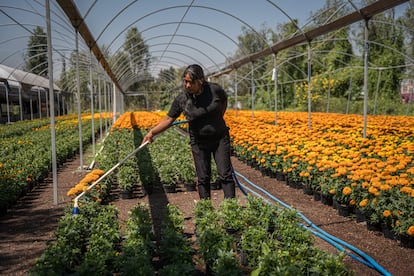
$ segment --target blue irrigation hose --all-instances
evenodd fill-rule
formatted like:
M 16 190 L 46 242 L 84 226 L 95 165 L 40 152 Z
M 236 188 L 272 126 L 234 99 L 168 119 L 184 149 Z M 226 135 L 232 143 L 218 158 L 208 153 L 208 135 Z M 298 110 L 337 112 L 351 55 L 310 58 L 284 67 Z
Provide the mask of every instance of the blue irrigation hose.
M 324 240 L 332 245 L 340 251 L 345 251 L 345 249 L 336 242 L 327 236 L 319 232 L 314 230 L 310 227 L 303 224 L 299 224 L 306 229 L 316 236 L 317 236 Z M 271 202 L 258 193 L 246 186 L 244 188 L 242 184 L 238 183 L 240 187 L 248 190 L 253 194 L 257 196 L 262 198 L 263 200 L 269 204 L 271 204 Z M 374 268 L 371 264 L 355 255 L 349 252 L 347 254 L 351 257 L 360 262 L 366 265 L 371 268 Z M 286 207 L 287 205 L 284 207 L 291 209 L 292 209 L 290 206 Z M 298 212 L 303 218 L 304 216 Z M 309 221 L 307 218 L 305 219 Z M 241 177 L 245 178 L 244 176 Z
M 181 120 L 179 121 L 175 121 L 172 123 L 172 127 L 173 126 L 181 124 L 190 122 L 187 120 Z
M 307 222 L 310 227 L 306 227 L 309 231 L 311 227 L 318 231 L 317 232 L 313 230 L 311 232 L 316 234 L 323 239 L 334 246 L 344 252 L 344 249 L 340 246 L 338 244 L 342 245 L 355 252 L 366 260 L 362 260 L 358 257 L 352 254 L 348 253 L 349 256 L 357 260 L 371 268 L 373 268 L 379 272 L 383 275 L 393 275 L 388 272 L 369 256 L 365 253 L 351 245 L 343 241 L 338 238 L 331 235 L 318 227 L 302 214 L 298 212 L 301 218 Z M 238 176 L 242 178 L 249 184 L 258 190 L 259 190 L 268 196 L 273 200 L 284 207 L 292 210 L 292 207 L 288 205 L 268 192 L 264 189 L 256 185 L 249 180 L 238 172 L 233 172 Z
M 240 183 L 238 179 L 235 171 L 231 163 L 231 168 L 234 179 L 238 187 L 244 195 L 245 196 L 247 196 L 248 195 L 246 191 L 245 191 L 243 187 Z

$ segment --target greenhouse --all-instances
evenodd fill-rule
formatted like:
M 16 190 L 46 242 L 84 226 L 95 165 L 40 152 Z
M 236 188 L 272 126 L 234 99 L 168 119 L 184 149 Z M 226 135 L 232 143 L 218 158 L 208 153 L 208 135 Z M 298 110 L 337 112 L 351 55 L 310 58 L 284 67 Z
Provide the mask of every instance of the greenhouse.
M 414 238 L 414 2 L 408 0 L 182 1 L 28 0 L 23 2 L 4 0 L 0 5 L 0 148 L 0 238 L 6 242 L 0 246 L 0 274 L 55 275 L 97 273 L 125 275 L 309 275 L 407 275 L 413 270 Z M 197 79 L 187 79 L 189 65 L 201 65 L 207 83 L 224 90 L 225 105 L 223 118 L 228 129 L 231 170 L 237 200 L 227 199 L 219 156 L 214 152 L 207 183 L 211 182 L 211 200 L 201 199 L 202 180 L 195 156 L 193 134 L 195 124 L 187 108 L 162 131 L 152 132 L 177 109 L 176 101 Z

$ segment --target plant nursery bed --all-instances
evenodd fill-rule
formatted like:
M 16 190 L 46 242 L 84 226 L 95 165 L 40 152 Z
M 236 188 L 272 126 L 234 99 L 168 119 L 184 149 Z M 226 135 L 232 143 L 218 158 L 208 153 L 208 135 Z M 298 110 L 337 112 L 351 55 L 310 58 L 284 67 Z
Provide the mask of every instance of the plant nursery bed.
M 21 199 L 0 218 L 0 275 L 26 275 L 45 249 L 48 241 L 53 240 L 58 220 L 63 214 L 64 208 L 71 204 L 70 199 L 65 193 L 78 182 L 88 172 L 79 170 L 80 159 L 76 158 L 59 167 L 58 178 L 58 204 L 54 205 L 53 182 L 50 178 L 41 183 Z M 339 215 L 338 210 L 317 200 L 311 195 L 305 194 L 303 190 L 288 186 L 285 181 L 280 181 L 269 177 L 241 162 L 236 158 L 232 157 L 233 167 L 252 182 L 266 190 L 287 204 L 294 207 L 320 228 L 346 242 L 356 247 L 375 260 L 380 266 L 393 275 L 411 275 L 414 270 L 414 249 L 402 247 L 399 240 L 386 238 L 382 232 L 369 230 L 364 221 L 358 223 L 354 215 L 347 217 Z M 159 234 L 163 215 L 166 209 L 167 202 L 178 206 L 183 212 L 185 219 L 185 233 L 195 244 L 194 223 L 193 224 L 195 202 L 199 199 L 196 191 L 187 191 L 182 184 L 175 193 L 165 193 L 161 186 L 155 188 L 151 194 L 144 196 L 136 196 L 131 199 L 123 199 L 114 193 L 111 204 L 116 205 L 119 210 L 119 219 L 123 227 L 128 217 L 128 213 L 137 203 L 144 202 L 148 204 L 154 225 L 155 234 Z M 376 271 L 347 256 L 344 262 L 358 275 L 382 275 Z M 223 199 L 223 190 L 213 190 L 211 199 L 214 206 L 218 206 Z M 316 238 L 317 245 L 323 249 L 332 252 L 338 251 L 322 239 Z M 241 191 L 237 188 L 237 196 L 243 205 L 245 198 Z M 204 274 L 205 268 L 195 262 L 200 275 Z

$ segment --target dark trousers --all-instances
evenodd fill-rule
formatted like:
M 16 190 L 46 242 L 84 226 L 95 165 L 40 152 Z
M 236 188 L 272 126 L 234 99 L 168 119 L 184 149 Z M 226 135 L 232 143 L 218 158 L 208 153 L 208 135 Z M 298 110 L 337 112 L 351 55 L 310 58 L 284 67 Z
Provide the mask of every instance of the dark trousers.
M 213 156 L 217 167 L 218 179 L 223 188 L 224 198 L 235 198 L 235 182 L 233 177 L 232 168 L 230 157 L 230 140 L 229 135 L 226 135 L 217 141 L 202 143 L 198 143 L 191 145 L 196 172 L 197 177 L 198 191 L 200 199 L 207 199 L 211 197 L 210 185 L 211 177 L 211 157 Z

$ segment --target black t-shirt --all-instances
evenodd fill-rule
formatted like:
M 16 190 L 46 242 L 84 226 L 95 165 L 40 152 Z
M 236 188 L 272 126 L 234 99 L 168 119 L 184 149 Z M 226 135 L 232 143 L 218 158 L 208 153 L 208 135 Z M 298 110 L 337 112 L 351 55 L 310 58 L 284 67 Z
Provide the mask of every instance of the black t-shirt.
M 190 104 L 197 111 L 197 115 L 189 122 L 190 143 L 207 143 L 216 141 L 224 136 L 228 131 L 228 129 L 223 118 L 224 113 L 227 106 L 227 95 L 223 89 L 217 84 L 208 82 L 203 82 L 202 93 L 198 95 L 192 95 L 185 91 L 181 93 L 175 98 L 167 115 L 170 117 L 175 119 L 182 113 L 187 116 L 187 110 L 186 105 Z

